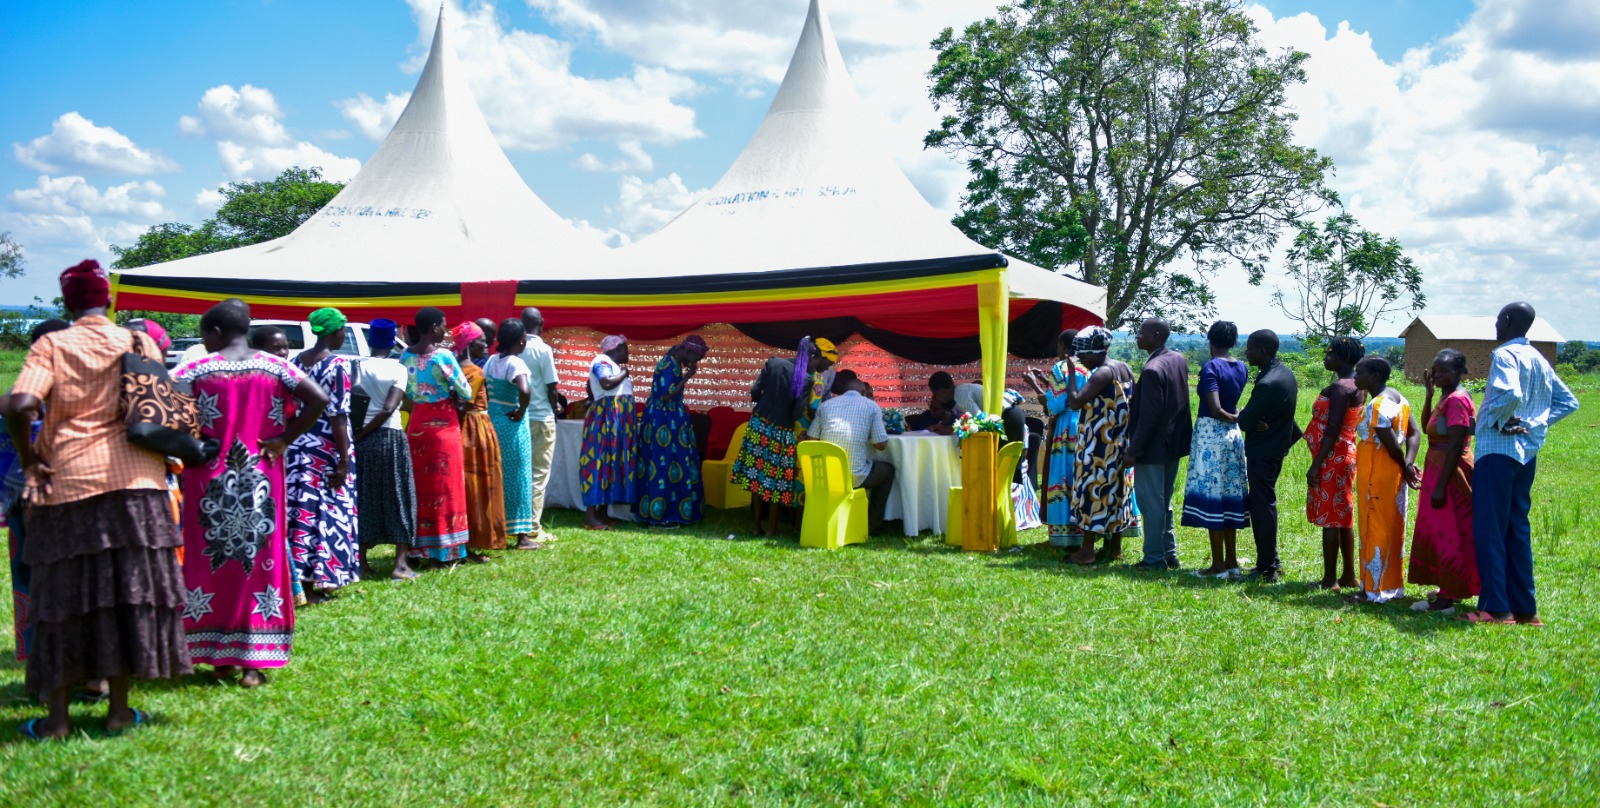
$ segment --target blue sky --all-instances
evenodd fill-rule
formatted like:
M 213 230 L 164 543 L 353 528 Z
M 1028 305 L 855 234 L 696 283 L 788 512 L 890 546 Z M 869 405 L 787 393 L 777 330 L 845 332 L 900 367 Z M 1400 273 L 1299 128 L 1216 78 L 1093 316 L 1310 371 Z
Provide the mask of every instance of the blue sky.
M 87 255 L 109 261 L 108 249 L 160 221 L 200 222 L 215 203 L 206 192 L 234 179 L 264 179 L 288 161 L 324 163 L 333 174 L 348 173 L 369 155 L 417 76 L 437 0 L 240 0 L 147 4 L 85 2 L 10 4 L 0 38 L 0 88 L 7 112 L 0 124 L 0 226 L 28 249 L 29 277 L 0 284 L 0 304 L 51 296 L 55 269 Z M 1311 81 L 1293 98 L 1303 115 L 1300 139 L 1334 156 L 1341 168 L 1335 185 L 1366 226 L 1400 238 L 1429 275 L 1430 310 L 1451 313 L 1489 312 L 1504 293 L 1484 282 L 1511 277 L 1545 293 L 1534 301 L 1568 337 L 1600 338 L 1588 313 L 1600 303 L 1600 273 L 1594 257 L 1600 219 L 1577 212 L 1596 197 L 1600 149 L 1582 127 L 1560 124 L 1568 109 L 1600 122 L 1600 57 L 1572 32 L 1600 31 L 1600 15 L 1583 0 L 1264 0 L 1253 11 L 1267 43 L 1312 52 Z M 465 27 L 457 45 L 489 122 L 524 178 L 556 211 L 613 244 L 645 236 L 717 179 L 753 132 L 771 98 L 804 14 L 806 0 L 507 0 L 491 7 L 451 0 Z M 963 179 L 959 164 L 919 146 L 934 113 L 925 98 L 926 43 L 945 25 L 961 25 L 993 10 L 993 0 L 837 0 L 830 5 L 845 55 L 865 99 L 883 112 L 892 152 L 933 205 L 952 211 Z M 1262 315 L 1266 292 L 1223 278 L 1221 314 L 1245 321 Z M 1553 209 L 1577 218 L 1551 222 Z

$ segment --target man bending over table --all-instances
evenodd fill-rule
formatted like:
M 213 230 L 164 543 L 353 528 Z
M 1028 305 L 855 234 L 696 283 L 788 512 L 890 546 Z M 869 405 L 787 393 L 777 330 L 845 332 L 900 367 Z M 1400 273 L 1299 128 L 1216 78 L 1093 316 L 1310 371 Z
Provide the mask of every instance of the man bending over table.
M 843 447 L 849 459 L 853 488 L 868 490 L 869 497 L 869 534 L 881 533 L 888 498 L 895 474 L 895 467 L 886 461 L 873 459 L 871 448 L 886 449 L 888 439 L 881 408 L 872 400 L 864 396 L 865 384 L 858 379 L 842 378 L 837 380 L 832 389 L 832 397 L 823 401 L 806 434 L 806 439 L 820 439 Z

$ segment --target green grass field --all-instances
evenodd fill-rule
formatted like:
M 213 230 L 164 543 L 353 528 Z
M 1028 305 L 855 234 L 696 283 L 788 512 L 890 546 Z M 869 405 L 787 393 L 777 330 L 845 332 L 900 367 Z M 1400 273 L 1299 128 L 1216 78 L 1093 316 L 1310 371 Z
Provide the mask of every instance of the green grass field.
M 1320 573 L 1319 543 L 1300 515 L 1303 448 L 1290 458 L 1283 483 L 1285 584 L 1264 586 L 1203 581 L 1184 574 L 1141 575 L 1122 567 L 1073 570 L 1043 547 L 995 556 L 960 554 L 932 538 L 881 538 L 834 553 L 798 549 L 794 540 L 750 540 L 745 515 L 715 516 L 695 531 L 583 533 L 574 512 L 556 512 L 562 540 L 547 552 L 504 555 L 492 565 L 429 573 L 413 583 L 363 582 L 333 602 L 301 612 L 293 663 L 255 692 L 197 677 L 138 688 L 134 704 L 156 714 L 155 725 L 110 739 L 99 730 L 102 708 L 73 708 L 83 728 L 70 742 L 38 745 L 11 728 L 39 711 L 22 690 L 22 668 L 0 651 L 0 804 L 168 803 L 270 805 L 347 804 L 1063 804 L 1072 803 L 1400 805 L 1594 805 L 1600 798 L 1600 607 L 1593 595 L 1600 533 L 1600 393 L 1587 391 L 1582 411 L 1557 429 L 1542 460 L 1534 515 L 1538 584 L 1546 628 L 1477 627 L 1408 611 L 1406 603 L 1356 608 L 1309 586 Z M 1179 549 L 1189 567 L 1204 562 L 1204 535 L 1182 530 Z

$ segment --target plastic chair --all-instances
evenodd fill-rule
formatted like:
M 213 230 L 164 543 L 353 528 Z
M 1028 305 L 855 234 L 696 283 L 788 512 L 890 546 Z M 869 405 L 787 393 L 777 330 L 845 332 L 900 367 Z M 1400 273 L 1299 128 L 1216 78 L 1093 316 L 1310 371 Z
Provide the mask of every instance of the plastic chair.
M 719 460 L 705 460 L 702 464 L 702 479 L 706 504 L 712 507 L 724 510 L 748 507 L 751 501 L 751 492 L 731 484 L 732 468 L 741 448 L 749 424 L 740 424 L 734 432 L 730 443 L 723 457 Z
M 732 443 L 732 436 L 739 424 L 748 422 L 748 413 L 741 419 L 741 413 L 733 408 L 724 405 L 714 407 L 707 411 L 710 422 L 710 428 L 705 456 L 711 456 L 721 452 Z
M 999 522 L 998 544 L 1002 549 L 1016 545 L 1015 513 L 1011 497 L 1011 481 L 1022 456 L 1023 445 L 1020 441 L 1002 445 L 998 455 L 997 478 L 1000 482 L 998 497 L 997 517 Z M 960 546 L 962 542 L 962 525 L 964 513 L 963 488 L 959 486 L 950 489 L 947 501 L 946 530 L 944 540 L 946 545 Z
M 864 490 L 854 488 L 848 456 L 843 447 L 826 441 L 808 440 L 800 444 L 797 451 L 799 464 L 805 489 L 805 505 L 801 528 L 801 546 L 834 550 L 849 544 L 865 543 L 868 530 L 868 493 Z

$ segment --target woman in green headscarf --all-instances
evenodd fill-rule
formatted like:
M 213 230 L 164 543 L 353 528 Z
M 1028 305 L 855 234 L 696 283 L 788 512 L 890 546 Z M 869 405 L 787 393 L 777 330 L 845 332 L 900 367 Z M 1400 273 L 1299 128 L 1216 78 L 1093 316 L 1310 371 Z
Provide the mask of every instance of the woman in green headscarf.
M 359 580 L 360 559 L 355 504 L 355 467 L 349 422 L 353 366 L 337 352 L 346 342 L 346 317 L 336 308 L 321 308 L 308 317 L 317 342 L 293 361 L 327 392 L 329 403 L 315 425 L 292 444 L 285 455 L 289 545 L 295 580 L 296 603 L 305 603 L 304 586 L 327 593 Z M 274 412 L 267 416 L 278 420 L 284 415 Z

